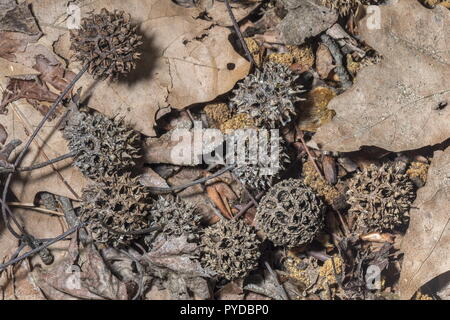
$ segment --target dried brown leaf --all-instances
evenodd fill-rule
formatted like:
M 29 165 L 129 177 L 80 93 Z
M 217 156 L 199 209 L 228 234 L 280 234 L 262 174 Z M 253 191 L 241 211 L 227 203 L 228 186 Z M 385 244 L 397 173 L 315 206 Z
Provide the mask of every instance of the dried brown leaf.
M 322 163 L 324 175 L 326 180 L 331 184 L 336 184 L 337 180 L 337 173 L 338 175 L 337 169 L 336 162 L 334 157 L 328 155 L 324 155 L 322 159 Z
M 410 212 L 411 219 L 409 227 L 405 236 L 402 241 L 401 248 L 405 255 L 400 280 L 400 294 L 402 299 L 409 299 L 423 285 L 432 279 L 450 270 L 450 158 L 450 146 L 444 151 L 436 151 L 429 169 L 426 185 L 422 188 L 418 190 L 417 197 Z
M 11 188 L 15 195 L 21 202 L 32 203 L 37 192 L 45 191 L 71 198 L 78 198 L 81 193 L 81 189 L 85 185 L 86 180 L 78 170 L 71 166 L 72 159 L 68 159 L 37 170 L 21 173 L 16 175 L 12 181 Z M 28 166 L 34 164 L 41 163 L 65 154 L 69 152 L 66 141 L 63 139 L 61 131 L 57 130 L 58 124 L 58 120 L 51 120 L 42 129 L 30 147 L 24 159 L 21 163 L 21 166 Z M 8 114 L 4 115 L 0 115 L 0 121 L 8 131 L 10 140 L 15 139 L 26 141 L 34 129 L 41 120 L 42 116 L 41 113 L 22 100 L 10 104 Z M 19 146 L 11 158 L 14 158 L 21 149 Z M 3 84 L 0 78 L 0 86 Z
M 238 197 L 230 187 L 229 185 L 223 182 L 218 182 L 220 183 L 215 183 L 206 187 L 206 190 L 208 195 L 212 201 L 225 217 L 231 219 L 233 215 L 230 205 L 231 202 L 237 200 Z
M 41 44 L 34 43 L 41 33 L 33 33 L 35 29 L 39 30 L 33 17 L 35 27 L 30 25 L 26 27 L 29 33 L 22 44 L 21 50 L 15 51 L 9 66 L 3 58 L 0 62 L 5 68 L 0 69 L 0 90 L 3 94 L 3 105 L 9 100 L 16 100 L 8 106 L 9 112 L 5 115 L 0 115 L 0 122 L 8 132 L 10 141 L 16 139 L 26 141 L 42 118 L 42 114 L 33 108 L 30 104 L 37 106 L 44 111 L 47 106 L 41 105 L 40 101 L 53 101 L 56 97 L 55 92 L 49 90 L 48 86 L 52 86 L 56 90 L 62 87 L 61 81 L 67 82 L 72 75 L 62 68 L 60 59 L 50 50 Z M 22 202 L 32 203 L 37 192 L 46 191 L 71 198 L 77 198 L 85 181 L 81 174 L 78 170 L 70 166 L 71 161 L 69 159 L 35 171 L 22 173 L 14 177 L 11 187 L 14 194 Z M 68 152 L 67 145 L 60 132 L 57 128 L 60 120 L 53 120 L 46 123 L 34 141 L 22 162 L 20 166 L 29 166 L 33 164 L 44 162 L 64 154 Z M 10 15 L 7 20 L 21 18 L 14 15 Z M 63 106 L 57 108 L 57 114 L 62 114 Z M 44 73 L 42 77 L 43 83 L 37 77 L 40 72 Z M 17 148 L 11 159 L 22 149 Z M 31 20 L 25 18 L 26 24 L 31 24 Z M 26 29 L 11 30 L 19 33 Z M 57 80 L 55 79 L 59 76 L 67 77 Z M 27 98 L 30 103 L 26 103 L 25 99 L 16 98 Z M 22 37 L 28 33 L 20 33 Z M 34 65 L 38 69 L 31 69 Z M 9 91 L 5 90 L 9 84 Z M 0 21 L 0 30 L 3 24 Z
M 328 106 L 337 113 L 333 120 L 319 129 L 313 140 L 324 149 L 336 151 L 356 151 L 362 146 L 375 146 L 392 151 L 410 150 L 440 143 L 450 137 L 450 108 L 437 109 L 439 102 L 450 100 L 450 91 L 448 84 L 450 72 L 450 11 L 440 6 L 432 10 L 424 8 L 416 1 L 400 0 L 395 4 L 380 6 L 381 25 L 379 29 L 371 27 L 367 17 L 359 22 L 360 37 L 384 57 L 380 64 L 367 67 L 360 71 L 356 78 L 355 85 L 341 95 L 333 99 Z
M 63 91 L 68 84 L 72 81 L 75 76 L 73 72 L 67 70 L 59 63 L 55 63 L 54 61 L 50 61 L 48 58 L 41 54 L 35 56 L 36 64 L 32 67 L 40 73 L 40 79 L 50 85 L 51 85 L 59 91 Z

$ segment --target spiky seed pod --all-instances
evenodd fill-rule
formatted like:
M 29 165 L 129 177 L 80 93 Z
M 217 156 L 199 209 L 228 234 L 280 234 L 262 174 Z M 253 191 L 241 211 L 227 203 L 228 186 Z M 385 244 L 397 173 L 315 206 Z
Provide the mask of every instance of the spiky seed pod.
M 253 227 L 246 224 L 241 220 L 234 221 L 227 221 L 221 220 L 221 221 L 205 229 L 202 235 L 201 242 L 201 253 L 200 260 L 203 266 L 215 272 L 219 275 L 229 280 L 240 278 L 244 278 L 248 273 L 257 267 L 260 256 L 260 242 Z
M 274 244 L 280 246 L 294 247 L 310 243 L 324 227 L 324 218 L 325 206 L 318 196 L 308 187 L 299 180 L 293 179 L 288 179 L 280 182 L 273 186 L 261 200 L 255 219 L 257 228 L 263 231 Z
M 389 231 L 397 228 L 407 223 L 408 218 L 407 214 L 411 205 L 415 198 L 415 193 L 414 186 L 407 174 L 398 173 L 392 165 L 385 164 L 379 168 L 374 165 L 369 166 L 350 180 L 347 201 L 350 205 L 349 213 L 354 213 L 358 218 L 356 225 L 366 231 Z
M 270 131 L 258 130 L 236 130 L 225 136 L 228 145 L 234 143 L 234 153 L 227 154 L 228 163 L 236 163 L 236 167 L 232 171 L 236 178 L 249 189 L 260 191 L 266 190 L 274 184 L 279 179 L 281 174 L 285 171 L 286 167 L 290 162 L 290 158 L 286 152 L 286 146 L 284 140 L 280 137 L 271 135 Z M 278 151 L 278 158 L 274 157 Z M 242 150 L 240 146 L 246 147 Z M 250 133 L 255 133 L 254 137 Z
M 160 197 L 152 204 L 150 219 L 150 227 L 155 226 L 160 226 L 159 230 L 150 236 L 146 237 L 146 241 L 151 245 L 152 240 L 159 234 L 169 237 L 172 236 L 177 237 L 182 235 L 186 235 L 189 242 L 197 242 L 199 239 L 200 224 L 202 217 L 196 208 L 178 197 L 170 196 Z
M 63 134 L 64 138 L 67 140 L 70 151 L 78 153 L 74 159 L 74 164 L 86 176 L 94 180 L 105 175 L 110 175 L 122 172 L 135 164 L 134 160 L 139 158 L 139 151 L 140 135 L 136 132 L 127 128 L 124 124 L 122 120 L 110 119 L 99 113 L 90 114 L 86 112 L 72 111 L 69 115 Z
M 337 11 L 342 16 L 343 16 L 347 15 L 350 11 L 355 9 L 360 5 L 376 5 L 380 4 L 386 0 L 321 0 L 322 4 L 323 5 Z
M 294 104 L 298 101 L 302 100 L 299 95 L 304 91 L 301 90 L 302 86 L 296 83 L 298 76 L 290 70 L 288 66 L 271 62 L 264 64 L 262 71 L 256 70 L 254 74 L 249 74 L 242 82 L 238 83 L 238 88 L 233 91 L 233 96 L 230 100 L 230 106 L 235 113 L 247 113 L 254 121 L 257 127 L 274 128 L 285 125 L 290 122 L 296 113 Z
M 75 50 L 75 58 L 81 62 L 89 64 L 88 72 L 98 78 L 103 79 L 108 78 L 117 79 L 120 74 L 125 74 L 136 68 L 136 61 L 140 56 L 138 49 L 142 44 L 142 36 L 137 34 L 137 26 L 133 26 L 131 22 L 130 15 L 122 11 L 110 12 L 104 8 L 97 14 L 91 13 L 89 16 L 82 19 L 80 29 L 71 32 L 71 36 L 72 44 L 71 49 Z
M 142 236 L 135 232 L 149 227 L 148 215 L 150 214 L 152 200 L 147 189 L 138 182 L 136 178 L 130 178 L 129 173 L 122 176 L 104 176 L 95 183 L 90 185 L 83 190 L 80 217 L 81 221 L 87 222 L 87 228 L 90 232 L 94 241 L 116 247 L 129 244 L 133 240 Z

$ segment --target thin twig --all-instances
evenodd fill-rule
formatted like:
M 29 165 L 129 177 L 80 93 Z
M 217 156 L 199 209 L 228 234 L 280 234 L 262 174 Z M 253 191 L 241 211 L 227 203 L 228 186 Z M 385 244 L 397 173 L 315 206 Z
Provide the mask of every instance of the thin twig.
M 81 223 L 74 227 L 73 227 L 62 234 L 44 243 L 30 251 L 14 259 L 9 260 L 9 261 L 3 264 L 0 264 L 0 272 L 9 266 L 21 261 L 24 259 L 33 255 L 55 243 L 65 238 L 69 235 L 75 232 L 80 228 L 84 226 L 87 223 Z
M 37 164 L 32 166 L 24 167 L 17 168 L 16 171 L 20 172 L 25 171 L 30 171 L 42 168 L 47 166 L 64 160 L 76 156 L 77 153 L 75 152 L 70 152 L 68 153 L 55 158 L 42 163 Z
M 233 177 L 239 184 L 244 191 L 249 197 L 254 206 L 256 207 L 258 206 L 258 202 L 256 200 L 250 192 L 246 187 L 244 183 L 232 172 L 231 173 L 231 174 Z
M 187 188 L 195 185 L 204 183 L 225 173 L 231 170 L 235 167 L 235 165 L 231 165 L 226 167 L 225 167 L 213 174 L 207 177 L 192 181 L 183 185 L 178 186 L 166 187 L 149 187 L 147 188 L 151 191 L 156 192 L 168 193 L 176 191 L 180 191 Z
M 267 261 L 264 261 L 265 265 L 271 275 L 274 279 L 279 290 L 280 296 L 285 300 L 289 300 L 289 298 L 285 289 L 283 285 L 279 282 L 277 274 L 272 269 Z
M 253 65 L 257 66 L 252 55 L 249 50 L 247 45 L 240 30 L 240 28 L 232 11 L 232 9 L 229 3 L 229 0 L 224 0 L 225 4 L 226 7 L 236 33 L 243 48 L 245 52 L 247 57 L 252 65 Z
M 343 227 L 344 231 L 344 236 L 346 236 L 350 234 L 350 231 L 348 226 L 342 215 L 339 210 L 335 209 L 333 210 L 336 212 L 339 219 Z

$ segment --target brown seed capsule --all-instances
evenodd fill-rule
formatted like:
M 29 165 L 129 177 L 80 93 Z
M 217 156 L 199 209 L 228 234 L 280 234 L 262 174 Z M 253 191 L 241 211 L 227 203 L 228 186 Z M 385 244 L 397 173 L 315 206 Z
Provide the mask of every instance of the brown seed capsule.
M 130 15 L 122 11 L 109 12 L 107 9 L 103 8 L 99 14 L 92 13 L 87 17 L 82 19 L 80 29 L 76 31 L 71 31 L 72 46 L 71 47 L 75 52 L 75 58 L 81 62 L 89 64 L 88 72 L 96 77 L 102 79 L 108 78 L 117 79 L 119 75 L 128 73 L 136 67 L 136 61 L 140 56 L 138 49 L 142 44 L 142 36 L 137 34 L 137 27 L 132 25 L 130 21 Z
M 122 176 L 104 176 L 95 183 L 90 185 L 83 190 L 82 201 L 80 212 L 80 220 L 84 222 L 88 222 L 87 227 L 94 241 L 116 247 L 129 244 L 133 240 L 142 236 L 131 232 L 142 230 L 149 227 L 149 222 L 148 217 L 151 211 L 152 200 L 147 189 L 138 183 L 137 179 L 131 177 L 127 174 Z
M 407 175 L 396 172 L 394 166 L 386 164 L 378 168 L 374 165 L 369 166 L 355 176 L 349 183 L 348 198 L 348 202 L 350 205 L 349 213 L 356 214 L 358 222 L 355 226 L 363 231 L 388 231 L 396 229 L 404 225 L 408 219 L 407 215 L 410 207 L 415 198 L 415 189 L 413 184 Z

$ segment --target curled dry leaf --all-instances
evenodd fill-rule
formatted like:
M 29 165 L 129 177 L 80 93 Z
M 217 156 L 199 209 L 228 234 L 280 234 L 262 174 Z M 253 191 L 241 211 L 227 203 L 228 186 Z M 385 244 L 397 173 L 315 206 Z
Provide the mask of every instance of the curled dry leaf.
M 337 170 L 336 161 L 333 157 L 328 155 L 324 155 L 322 159 L 322 163 L 324 175 L 326 180 L 331 184 L 333 185 L 337 183 L 337 177 L 338 173 Z
M 109 10 L 125 10 L 139 25 L 139 32 L 143 35 L 142 58 L 137 67 L 125 80 L 115 83 L 95 81 L 91 76 L 85 76 L 77 85 L 87 89 L 86 96 L 90 97 L 89 101 L 91 107 L 109 116 L 124 116 L 126 121 L 137 130 L 149 136 L 154 135 L 155 112 L 168 105 L 180 109 L 192 104 L 211 100 L 231 89 L 239 79 L 243 78 L 249 72 L 249 63 L 234 50 L 228 39 L 230 33 L 229 29 L 215 25 L 213 21 L 194 18 L 200 16 L 201 8 L 186 8 L 176 5 L 171 1 L 149 0 L 136 0 L 131 3 L 120 0 L 100 0 L 87 3 L 80 8 L 82 16 L 91 11 L 98 11 L 104 7 Z M 67 38 L 66 22 L 61 18 L 66 18 L 66 3 L 59 0 L 43 0 L 33 2 L 33 10 L 45 33 L 44 41 L 50 46 L 57 42 L 59 54 L 69 59 L 71 55 Z M 79 68 L 79 65 L 73 64 L 70 68 Z
M 147 167 L 143 169 L 145 170 L 145 172 L 139 176 L 138 180 L 140 184 L 141 184 L 148 187 L 169 187 L 165 180 L 157 173 L 152 169 Z
M 450 152 L 450 146 L 444 151 L 436 151 L 429 169 L 426 185 L 418 190 L 417 197 L 410 212 L 410 224 L 406 234 L 402 241 L 401 248 L 405 255 L 400 280 L 400 294 L 402 299 L 409 299 L 423 285 L 434 278 L 450 270 Z
M 37 268 L 32 273 L 36 283 L 45 294 L 48 299 L 54 300 L 103 299 L 124 300 L 128 299 L 128 296 L 125 284 L 113 275 L 105 263 L 104 259 L 93 245 L 83 248 L 79 250 L 75 241 L 72 242 L 69 248 L 69 253 L 66 258 L 48 270 Z
M 10 79 L 7 85 L 3 95 L 2 100 L 0 104 L 0 113 L 5 113 L 7 105 L 11 103 L 20 99 L 24 98 L 30 101 L 36 101 L 38 108 L 37 108 L 43 116 L 48 110 L 48 108 L 44 108 L 39 105 L 39 102 L 46 101 L 48 102 L 55 101 L 58 95 L 50 91 L 44 82 L 41 82 L 36 79 L 32 80 Z
M 450 137 L 450 107 L 436 108 L 441 101 L 450 101 L 450 92 L 448 81 L 450 73 L 450 11 L 439 6 L 432 10 L 426 9 L 417 1 L 400 0 L 393 4 L 379 7 L 381 19 L 380 28 L 372 28 L 368 17 L 359 22 L 360 37 L 384 57 L 380 64 L 367 67 L 358 73 L 353 87 L 331 101 L 328 107 L 337 113 L 333 120 L 320 128 L 314 138 L 315 142 L 325 150 L 342 151 L 346 152 L 358 150 L 362 146 L 375 146 L 392 151 L 410 150 L 440 143 Z
M 391 234 L 387 233 L 372 232 L 372 233 L 365 234 L 360 236 L 361 240 L 365 241 L 374 242 L 384 243 L 385 242 L 394 243 L 395 239 L 395 236 Z

